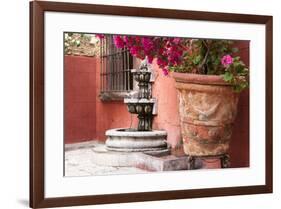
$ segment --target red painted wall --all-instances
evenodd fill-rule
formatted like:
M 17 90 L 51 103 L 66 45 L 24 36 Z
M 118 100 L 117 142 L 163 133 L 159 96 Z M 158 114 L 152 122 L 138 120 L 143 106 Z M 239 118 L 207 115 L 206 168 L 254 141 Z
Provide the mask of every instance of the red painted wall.
M 231 143 L 230 147 L 231 165 L 233 167 L 248 167 L 249 165 L 249 145 L 250 141 L 249 136 L 249 90 L 247 89 L 240 94 L 240 97 L 238 105 L 238 111 L 236 120 L 234 125 Z M 244 42 L 239 42 L 235 45 L 239 48 L 239 55 L 244 62 L 247 66 L 250 66 L 249 59 L 249 46 L 250 42 L 246 41 L 242 41 Z
M 65 142 L 68 143 L 78 142 L 95 139 L 100 140 L 105 140 L 105 131 L 111 128 L 130 127 L 131 121 L 131 116 L 128 112 L 126 106 L 122 101 L 118 102 L 102 102 L 99 97 L 100 87 L 100 66 L 99 59 L 76 56 L 65 56 Z M 153 124 L 153 129 L 165 129 L 168 133 L 168 142 L 174 147 L 178 144 L 181 138 L 180 131 L 178 109 L 178 100 L 173 78 L 164 76 L 156 64 L 154 64 L 154 69 L 156 78 L 153 87 L 153 97 L 158 98 L 158 114 L 155 118 Z M 242 167 L 249 166 L 249 91 L 244 91 L 240 98 L 237 117 L 233 131 L 230 154 L 232 167 Z M 240 42 L 237 46 L 240 50 L 240 55 L 243 61 L 248 65 L 249 57 L 248 42 Z M 132 123 L 135 128 L 137 122 L 136 115 L 132 115 Z
M 97 61 L 95 58 L 84 57 L 80 56 L 65 56 L 64 65 L 64 131 L 64 135 L 65 143 L 71 143 L 84 141 L 93 139 L 95 137 L 96 127 L 96 93 L 95 89 L 96 85 L 96 76 L 95 71 L 98 66 L 96 65 Z
M 96 108 L 96 135 L 95 139 L 104 141 L 106 139 L 105 135 L 105 131 L 109 129 L 114 128 L 129 127 L 130 125 L 130 115 L 125 104 L 121 101 L 108 101 L 106 102 L 102 101 L 99 97 L 101 84 L 100 86 L 100 61 L 95 64 L 97 65 L 95 73 L 97 79 L 96 80 L 95 90 Z

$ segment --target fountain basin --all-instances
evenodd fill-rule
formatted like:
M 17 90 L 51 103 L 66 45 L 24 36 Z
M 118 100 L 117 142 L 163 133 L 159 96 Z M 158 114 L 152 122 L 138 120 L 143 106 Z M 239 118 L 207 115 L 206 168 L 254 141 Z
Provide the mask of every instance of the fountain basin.
M 138 131 L 135 129 L 130 129 L 119 128 L 115 129 L 111 129 L 106 131 L 105 135 L 107 136 L 106 145 L 107 150 L 115 151 L 132 152 L 156 151 L 165 150 L 167 149 L 167 132 L 163 130 L 142 131 Z

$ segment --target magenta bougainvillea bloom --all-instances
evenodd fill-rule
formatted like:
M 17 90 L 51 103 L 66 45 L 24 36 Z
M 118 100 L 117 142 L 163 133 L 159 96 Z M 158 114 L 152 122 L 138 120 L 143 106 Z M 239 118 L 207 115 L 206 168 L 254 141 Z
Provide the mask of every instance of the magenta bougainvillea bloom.
M 227 67 L 233 63 L 233 58 L 229 55 L 224 55 L 221 59 L 221 64 L 225 67 Z
M 129 36 L 123 36 L 123 38 L 124 42 L 127 47 L 131 47 L 133 44 L 133 38 Z
M 235 76 L 248 76 L 248 69 L 239 56 L 232 55 L 237 49 L 233 48 L 233 41 L 219 40 L 200 39 L 172 37 L 146 36 L 113 35 L 113 41 L 116 47 L 121 49 L 128 50 L 130 54 L 142 60 L 146 58 L 149 64 L 155 61 L 165 76 L 169 75 L 169 71 L 173 72 L 188 73 L 206 74 L 223 75 L 224 80 L 234 84 L 237 91 L 246 88 L 248 85 L 248 81 L 240 80 L 234 80 Z M 107 36 L 102 34 L 97 34 L 96 37 L 102 39 Z
M 104 39 L 106 37 L 102 34 L 96 34 L 95 36 L 100 39 Z
M 119 48 L 124 48 L 125 44 L 122 38 L 120 37 L 122 36 L 115 35 L 117 36 L 113 36 L 113 40 L 116 47 Z
M 147 59 L 150 64 L 153 62 L 154 57 L 150 55 L 149 56 L 148 54 Z
M 169 72 L 167 68 L 163 68 L 162 71 L 165 76 L 166 76 L 170 73 Z
M 248 76 L 248 69 L 241 59 L 237 56 L 232 57 L 232 53 L 238 50 L 232 47 L 234 41 L 218 40 L 200 39 L 172 37 L 144 36 L 113 35 L 113 41 L 116 47 L 121 49 L 128 50 L 130 54 L 140 59 L 146 59 L 150 63 L 155 61 L 165 76 L 169 76 L 169 71 L 173 72 L 188 73 L 206 74 L 223 75 L 225 80 L 233 83 L 235 76 Z M 242 81 L 240 78 L 235 85 L 235 88 L 239 91 L 247 87 L 248 85 L 247 81 Z M 102 34 L 98 34 L 95 36 L 101 39 L 106 37 Z
M 168 62 L 162 58 L 158 57 L 160 58 L 157 58 L 157 65 L 162 68 L 165 68 L 163 67 L 167 66 Z
M 154 44 L 151 38 L 147 37 L 145 37 L 141 39 L 141 42 L 143 46 L 144 50 L 146 53 L 147 54 L 149 54 L 152 49 L 153 51 L 154 45 Z
M 180 38 L 173 38 L 172 42 L 175 44 L 180 44 L 180 43 L 182 39 Z
M 139 47 L 137 46 L 134 46 L 130 47 L 130 52 L 133 56 L 137 56 L 139 49 Z
M 127 36 L 117 35 L 113 37 L 115 46 L 118 48 L 127 48 L 132 55 L 138 58 L 143 59 L 147 58 L 148 62 L 151 64 L 155 57 L 160 68 L 165 69 L 163 70 L 164 76 L 168 74 L 169 67 L 176 66 L 182 62 L 182 58 L 183 52 L 185 48 L 184 39 L 180 38 L 153 37 L 145 36 L 144 37 L 140 36 Z
M 176 66 L 174 65 L 180 64 L 180 57 L 181 57 L 183 52 L 176 47 L 177 46 L 173 46 L 169 48 L 168 48 L 167 52 L 168 56 L 168 61 L 169 61 L 171 65 Z

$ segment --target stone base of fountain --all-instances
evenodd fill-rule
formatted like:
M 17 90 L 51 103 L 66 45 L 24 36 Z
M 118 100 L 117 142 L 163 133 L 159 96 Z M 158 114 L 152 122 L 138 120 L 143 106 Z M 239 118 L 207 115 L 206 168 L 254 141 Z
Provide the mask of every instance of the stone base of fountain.
M 105 166 L 120 167 L 134 167 L 142 169 L 148 171 L 167 171 L 184 170 L 188 170 L 188 156 L 175 156 L 171 155 L 171 153 L 169 149 L 155 151 L 139 152 L 126 152 L 112 151 L 108 149 L 106 145 L 99 144 L 92 149 L 93 153 L 92 157 L 91 162 L 97 165 Z
M 128 152 L 135 152 L 156 151 L 167 150 L 167 132 L 163 130 L 142 131 L 138 131 L 134 129 L 130 129 L 119 128 L 115 129 L 111 129 L 106 131 L 105 135 L 107 136 L 106 145 L 106 149 L 111 151 Z

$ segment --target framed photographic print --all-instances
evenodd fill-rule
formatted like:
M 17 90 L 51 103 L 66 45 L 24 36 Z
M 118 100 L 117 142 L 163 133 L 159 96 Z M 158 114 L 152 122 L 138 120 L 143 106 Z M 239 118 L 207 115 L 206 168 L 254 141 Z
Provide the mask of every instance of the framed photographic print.
M 30 207 L 36 208 L 176 199 L 266 193 L 272 193 L 272 28 L 272 16 L 161 9 L 38 1 L 30 2 Z

